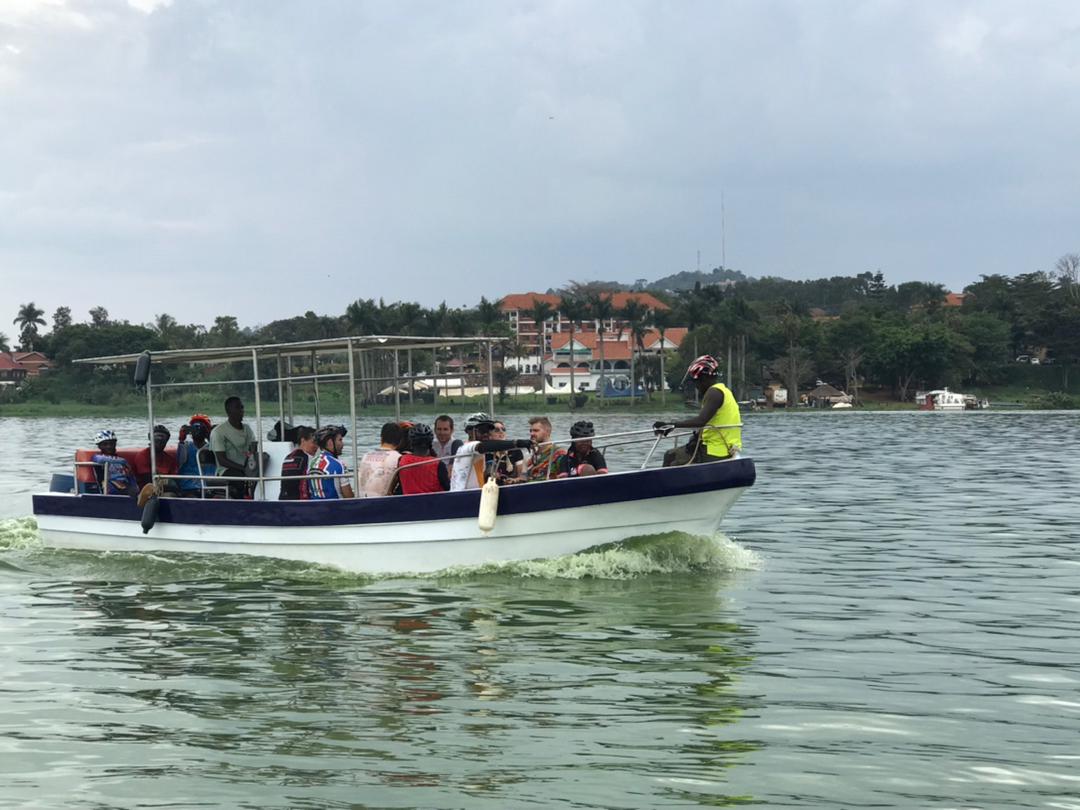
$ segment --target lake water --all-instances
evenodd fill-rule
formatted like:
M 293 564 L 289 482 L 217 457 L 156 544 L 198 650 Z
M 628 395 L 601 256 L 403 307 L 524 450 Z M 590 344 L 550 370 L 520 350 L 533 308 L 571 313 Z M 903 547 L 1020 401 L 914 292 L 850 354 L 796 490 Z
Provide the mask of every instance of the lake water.
M 42 549 L 29 516 L 29 495 L 102 425 L 96 419 L 0 421 L 0 808 L 694 808 L 744 804 L 802 808 L 1080 808 L 1080 414 L 990 413 L 831 413 L 748 417 L 744 436 L 758 466 L 758 484 L 731 510 L 720 538 L 661 537 L 615 551 L 428 578 L 369 578 L 267 559 L 64 552 Z M 651 416 L 593 418 L 604 431 L 652 422 Z M 111 425 L 132 440 L 147 428 L 137 419 Z M 369 443 L 378 424 L 366 419 L 360 434 Z

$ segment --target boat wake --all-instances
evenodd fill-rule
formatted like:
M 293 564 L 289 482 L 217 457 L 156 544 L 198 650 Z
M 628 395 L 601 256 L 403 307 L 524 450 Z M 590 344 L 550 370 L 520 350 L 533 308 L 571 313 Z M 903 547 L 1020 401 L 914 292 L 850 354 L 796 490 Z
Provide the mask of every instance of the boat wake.
M 650 575 L 720 573 L 758 569 L 762 563 L 756 553 L 720 533 L 710 538 L 691 535 L 680 532 L 670 532 L 630 540 L 569 555 L 549 559 L 499 563 L 449 569 L 433 575 L 439 577 L 466 577 L 498 573 L 530 578 L 551 579 L 594 579 L 624 580 Z
M 727 573 L 761 568 L 761 560 L 755 552 L 720 533 L 710 538 L 674 532 L 637 538 L 568 555 L 547 559 L 455 567 L 428 574 L 402 573 L 378 576 L 346 572 L 329 566 L 264 557 L 229 555 L 207 555 L 167 552 L 98 552 L 52 549 L 43 546 L 34 517 L 0 520 L 0 570 L 80 579 L 151 582 L 171 582 L 205 580 L 230 581 L 312 581 L 350 587 L 391 579 L 464 579 L 490 576 L 579 580 L 586 579 L 625 580 L 654 575 Z

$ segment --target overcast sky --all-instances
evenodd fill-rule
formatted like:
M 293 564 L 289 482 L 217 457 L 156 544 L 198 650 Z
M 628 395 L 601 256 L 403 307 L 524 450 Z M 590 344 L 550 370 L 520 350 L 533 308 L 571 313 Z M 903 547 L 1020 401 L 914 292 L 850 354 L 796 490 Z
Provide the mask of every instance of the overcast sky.
M 168 311 L 183 322 L 208 323 L 223 313 L 251 326 L 305 311 L 338 314 L 358 296 L 457 305 L 576 280 L 656 278 L 671 272 L 721 264 L 721 194 L 726 208 L 726 264 L 748 274 L 808 278 L 881 269 L 891 284 L 919 278 L 959 289 L 981 275 L 1049 269 L 1064 252 L 1080 251 L 1080 2 L 1057 2 L 777 2 L 395 1 L 0 0 L 0 330 L 12 335 L 16 306 L 31 299 L 48 312 L 67 304 L 80 321 L 94 305 L 138 323 Z

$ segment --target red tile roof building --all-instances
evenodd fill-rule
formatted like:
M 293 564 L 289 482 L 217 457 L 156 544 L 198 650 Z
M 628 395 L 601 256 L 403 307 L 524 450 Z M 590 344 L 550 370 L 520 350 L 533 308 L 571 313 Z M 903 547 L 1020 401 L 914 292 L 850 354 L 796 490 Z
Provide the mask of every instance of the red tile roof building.
M 52 364 L 48 357 L 42 353 L 37 351 L 29 352 L 17 352 L 12 355 L 14 361 L 26 369 L 28 377 L 34 377 L 39 376 L 42 372 L 47 371 L 51 368 Z
M 0 353 L 0 384 L 17 384 L 22 382 L 28 375 L 28 370 L 22 365 L 9 353 Z
M 539 331 L 530 311 L 534 301 L 543 301 L 555 308 L 555 315 L 547 324 L 548 344 L 544 353 L 549 350 L 553 336 L 568 330 L 569 323 L 558 310 L 562 297 L 555 295 L 529 292 L 507 295 L 500 300 L 500 307 L 518 340 L 526 349 L 528 353 L 536 356 L 540 355 Z M 605 294 L 610 300 L 617 313 L 631 300 L 637 300 L 650 311 L 671 309 L 667 305 L 648 292 L 617 292 Z M 627 328 L 627 322 L 617 317 L 605 324 L 606 328 L 612 332 Z M 594 320 L 583 321 L 578 332 L 596 332 L 597 324 Z

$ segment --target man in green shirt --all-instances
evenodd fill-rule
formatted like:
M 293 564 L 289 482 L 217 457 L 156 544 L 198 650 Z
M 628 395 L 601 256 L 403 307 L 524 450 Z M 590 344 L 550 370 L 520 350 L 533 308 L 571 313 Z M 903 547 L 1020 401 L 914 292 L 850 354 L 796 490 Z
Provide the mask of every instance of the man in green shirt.
M 225 400 L 224 406 L 227 416 L 227 422 L 216 425 L 211 434 L 210 443 L 217 465 L 217 474 L 224 477 L 245 477 L 257 475 L 257 439 L 252 428 L 243 422 L 244 406 L 239 397 L 233 396 Z M 229 484 L 229 498 L 245 498 L 250 490 L 247 482 L 238 481 Z

